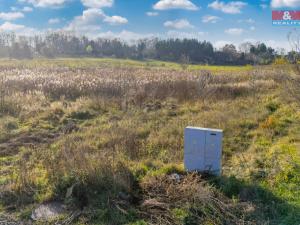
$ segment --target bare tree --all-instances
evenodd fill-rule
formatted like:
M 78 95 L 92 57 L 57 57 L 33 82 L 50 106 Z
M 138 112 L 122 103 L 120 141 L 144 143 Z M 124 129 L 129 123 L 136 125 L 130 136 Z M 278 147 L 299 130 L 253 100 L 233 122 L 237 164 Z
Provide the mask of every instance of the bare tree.
M 5 85 L 5 78 L 6 77 L 2 76 L 0 78 L 0 113 L 4 111 L 5 101 L 6 92 Z
M 187 70 L 188 67 L 190 63 L 190 59 L 189 56 L 188 56 L 184 54 L 183 54 L 180 59 L 180 63 L 181 67 L 183 70 Z
M 292 69 L 293 73 L 290 75 L 286 76 L 286 88 L 289 94 L 298 102 L 300 102 L 300 66 L 298 63 L 300 52 L 300 31 L 296 29 L 294 29 L 288 33 L 287 37 L 291 47 L 292 47 L 292 51 L 289 53 L 289 57 L 291 57 L 293 62 Z
M 295 29 L 293 29 L 293 30 L 289 32 L 287 36 L 288 38 L 289 43 L 292 48 L 292 50 L 299 53 L 300 51 L 300 34 L 299 30 Z

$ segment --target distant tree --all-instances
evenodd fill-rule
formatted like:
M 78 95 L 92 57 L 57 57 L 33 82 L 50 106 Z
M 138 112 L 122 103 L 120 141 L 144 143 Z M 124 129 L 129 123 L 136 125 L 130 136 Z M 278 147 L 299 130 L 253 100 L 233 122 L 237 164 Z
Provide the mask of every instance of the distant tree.
M 286 55 L 286 50 L 283 48 L 276 48 L 275 53 L 277 55 L 283 57 Z
M 23 59 L 33 58 L 32 57 L 32 53 L 31 48 L 28 43 L 26 39 L 22 38 L 21 37 L 17 43 L 17 41 L 12 43 L 10 50 L 10 58 Z
M 297 29 L 293 29 L 287 36 L 287 37 L 292 48 L 292 49 L 293 50 L 288 53 L 287 58 L 290 62 L 294 64 L 292 67 L 294 72 L 292 75 L 283 77 L 285 78 L 286 89 L 290 95 L 291 96 L 299 103 L 300 103 L 300 67 L 299 63 L 300 57 L 300 33 Z
M 225 53 L 226 60 L 231 63 L 234 63 L 238 58 L 239 57 L 235 46 L 232 44 L 226 44 L 223 48 L 222 50 L 224 54 Z
M 263 64 L 268 64 L 272 63 L 275 57 L 275 51 L 273 48 L 269 47 L 268 47 L 263 43 L 259 43 L 256 45 L 252 45 L 250 49 L 250 54 L 252 54 L 252 59 L 254 63 Z
M 292 51 L 297 52 L 299 53 L 300 51 L 300 31 L 296 29 L 294 29 L 288 33 L 287 37 L 290 45 L 292 49 Z
M 295 51 L 292 51 L 288 52 L 287 56 L 286 56 L 289 62 L 293 64 L 296 64 L 300 59 L 300 53 Z
M 183 70 L 186 70 L 188 67 L 190 63 L 190 60 L 188 56 L 183 54 L 181 57 L 180 62 L 180 64 Z
M 272 63 L 278 53 L 263 43 L 253 45 L 248 42 L 241 44 L 238 52 L 235 45 L 226 45 L 220 50 L 215 50 L 212 44 L 206 41 L 200 41 L 196 39 L 167 39 L 161 40 L 157 38 L 151 39 L 143 39 L 131 44 L 119 39 L 106 39 L 102 38 L 94 39 L 90 39 L 84 36 L 79 37 L 70 32 L 50 32 L 43 36 L 37 35 L 33 37 L 17 37 L 14 33 L 5 34 L 0 32 L 0 57 L 23 58 L 31 58 L 34 56 L 42 56 L 51 58 L 56 57 L 76 57 L 89 55 L 95 57 L 113 57 L 120 58 L 143 59 L 148 58 L 176 62 L 180 63 L 185 67 L 186 63 L 182 63 L 188 59 L 188 63 L 206 64 L 229 65 L 262 64 L 267 64 Z M 297 54 L 291 53 L 286 57 L 290 60 L 296 61 Z
M 298 62 L 300 59 L 300 32 L 296 29 L 294 29 L 288 33 L 287 37 L 290 45 L 292 49 L 293 50 L 288 53 L 287 57 L 290 62 L 294 64 Z
M 138 59 L 144 59 L 146 47 L 146 42 L 145 40 L 141 40 L 138 42 L 137 49 Z
M 155 45 L 156 57 L 157 59 L 173 61 L 180 62 L 182 55 L 188 56 L 192 63 L 202 63 L 204 64 L 212 62 L 214 57 L 214 51 L 213 47 L 211 43 L 205 41 L 201 42 L 195 39 L 182 39 L 184 40 L 176 39 L 171 39 L 167 40 L 161 40 L 157 41 Z
M 86 48 L 86 52 L 90 55 L 93 51 L 93 49 L 91 45 L 88 45 Z
M 54 49 L 50 48 L 46 46 L 42 46 L 40 50 L 41 55 L 46 57 L 49 58 L 55 58 L 55 54 Z
M 239 45 L 239 51 L 247 54 L 250 53 L 250 48 L 251 50 L 252 44 L 249 42 L 245 42 Z

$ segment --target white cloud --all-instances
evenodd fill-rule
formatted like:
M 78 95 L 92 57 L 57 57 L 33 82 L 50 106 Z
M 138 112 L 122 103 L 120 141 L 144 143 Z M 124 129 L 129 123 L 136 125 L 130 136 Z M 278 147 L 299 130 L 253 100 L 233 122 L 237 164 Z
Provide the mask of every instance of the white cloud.
M 242 43 L 249 43 L 254 44 L 258 41 L 255 39 L 251 38 L 247 38 L 243 40 Z
M 166 21 L 164 24 L 165 27 L 177 29 L 182 29 L 193 28 L 194 26 L 190 24 L 190 22 L 188 20 L 184 19 L 179 19 L 181 20 L 170 21 Z
M 17 35 L 21 35 L 30 36 L 33 34 L 39 33 L 38 32 L 36 29 L 24 26 L 25 25 L 15 24 L 14 24 L 10 22 L 6 22 L 1 25 L 0 26 L 0 31 L 5 32 L 13 32 L 17 34 Z
M 48 8 L 48 7 L 53 8 L 61 7 L 68 1 L 70 0 L 19 0 L 19 2 L 31 4 L 35 7 Z
M 292 48 L 289 42 L 287 41 L 280 41 L 270 40 L 266 40 L 262 42 L 266 44 L 266 45 L 271 47 L 275 49 L 278 48 L 284 48 L 284 49 L 289 51 L 293 49 Z
M 250 18 L 246 20 L 246 22 L 251 24 L 256 23 L 254 22 L 256 21 L 251 18 Z
M 231 35 L 237 35 L 237 36 L 242 34 L 244 31 L 243 29 L 239 28 L 232 28 L 225 30 L 225 33 Z
M 127 24 L 128 22 L 129 21 L 125 18 L 120 16 L 105 16 L 104 21 L 105 22 L 109 23 L 111 25 L 116 25 Z
M 241 13 L 241 9 L 247 5 L 247 3 L 239 1 L 234 1 L 226 3 L 217 0 L 208 5 L 209 8 L 213 8 L 213 9 L 221 11 L 225 13 L 232 14 L 237 14 Z
M 84 10 L 81 16 L 77 16 L 63 29 L 70 31 L 74 31 L 76 34 L 83 35 L 93 36 L 94 35 L 101 30 L 101 25 L 100 27 L 101 22 L 110 23 L 108 24 L 115 25 L 119 25 L 127 23 L 128 21 L 127 19 L 119 16 L 108 16 L 100 9 L 93 8 L 89 8 L 89 9 Z
M 289 51 L 292 50 L 290 43 L 286 40 L 287 41 L 283 41 L 268 39 L 264 40 L 260 39 L 261 40 L 253 39 L 244 39 L 242 42 L 242 43 L 249 42 L 254 45 L 258 45 L 260 43 L 265 43 L 267 47 L 271 47 L 275 49 L 284 48 L 284 49 Z
M 30 12 L 34 11 L 33 10 L 33 8 L 26 6 L 22 8 L 24 9 L 18 9 L 18 8 L 13 6 L 12 8 L 11 6 L 11 10 L 14 11 Z
M 75 17 L 64 29 L 64 30 L 71 31 L 78 35 L 83 35 L 91 36 L 95 33 L 99 31 L 100 31 L 100 25 L 97 24 L 97 20 L 103 19 L 104 16 L 101 10 L 99 11 L 95 9 L 91 10 L 86 10 L 82 12 L 84 13 L 80 16 Z
M 95 27 L 95 30 L 92 29 L 92 27 L 86 27 L 86 28 L 83 33 L 75 32 L 76 35 L 80 35 L 83 34 L 91 38 L 98 38 L 115 39 L 119 39 L 123 41 L 125 41 L 129 43 L 137 43 L 135 42 L 141 39 L 151 39 L 156 38 L 167 39 L 171 38 L 188 39 L 195 39 L 202 40 L 204 35 L 209 34 L 206 32 L 184 32 L 176 30 L 170 30 L 165 33 L 138 33 L 126 30 L 122 30 L 121 32 L 115 32 L 108 30 L 110 31 L 101 32 L 101 31 L 100 27 Z M 72 32 L 74 34 L 74 30 L 67 30 Z
M 8 32 L 6 31 L 10 32 L 18 30 L 23 29 L 26 27 L 23 25 L 14 24 L 9 22 L 6 22 L 0 26 L 0 30 L 4 31 Z
M 84 34 L 85 32 L 89 32 L 93 33 L 99 31 L 100 29 L 99 21 L 102 21 L 105 17 L 105 15 L 101 9 L 97 9 L 93 8 L 94 9 L 90 9 L 84 10 L 81 16 L 76 16 L 69 24 L 65 29 L 66 30 L 73 31 L 78 34 Z
M 253 26 L 251 26 L 250 29 L 252 31 L 254 31 L 256 28 Z
M 138 40 L 147 38 L 151 39 L 156 37 L 163 39 L 169 38 L 173 38 L 186 39 L 184 38 L 191 39 L 196 39 L 200 40 L 204 38 L 202 37 L 208 33 L 204 32 L 183 32 L 176 30 L 171 30 L 166 33 L 137 33 L 126 30 L 122 30 L 121 32 L 114 32 L 110 31 L 104 32 L 98 32 L 93 35 L 92 38 L 96 38 L 100 37 L 101 38 L 114 39 L 118 39 L 126 41 L 130 43 L 133 43 Z
M 271 2 L 271 6 L 274 8 L 280 8 L 287 7 L 291 8 L 296 7 L 300 7 L 300 1 L 298 0 L 272 0 Z
M 218 40 L 220 41 L 216 41 L 214 44 L 214 47 L 217 49 L 222 49 L 225 45 L 232 44 L 234 44 L 232 42 L 223 40 Z
M 4 13 L 6 12 L 1 12 L 0 15 L 0 19 L 4 20 L 9 21 L 15 20 L 20 18 L 24 18 L 24 14 L 20 12 L 10 12 Z
M 157 12 L 146 12 L 146 15 L 152 17 L 157 16 L 160 14 Z
M 268 8 L 268 5 L 266 4 L 260 4 L 260 6 L 263 10 L 264 9 Z
M 22 11 L 25 12 L 32 12 L 34 10 L 30 7 L 27 6 L 23 8 Z
M 199 40 L 203 38 L 203 36 L 207 34 L 206 32 L 183 32 L 175 30 L 171 30 L 167 32 L 167 33 L 167 38 L 171 38 L 188 39 L 197 39 Z M 163 35 L 164 39 L 166 36 L 164 35 Z
M 260 43 L 265 43 L 266 45 L 266 46 L 274 48 L 274 49 L 283 48 L 288 51 L 291 50 L 291 46 L 290 46 L 288 41 L 268 40 L 259 40 L 259 41 L 255 39 L 249 38 L 247 39 L 243 39 L 242 41 L 238 42 L 234 42 L 234 43 L 230 41 L 222 40 L 217 41 L 214 43 L 214 47 L 218 48 L 216 49 L 221 49 L 227 44 L 233 44 L 236 46 L 237 46 L 243 43 L 247 43 L 246 42 L 251 44 L 256 45 Z
M 159 10 L 179 9 L 192 10 L 198 10 L 199 8 L 193 3 L 189 0 L 159 0 L 153 7 L 154 9 Z
M 76 16 L 63 30 L 71 31 L 78 35 L 84 35 L 92 37 L 98 36 L 101 30 L 101 23 L 107 23 L 111 25 L 120 25 L 127 24 L 128 20 L 125 18 L 117 15 L 109 16 L 103 12 L 102 8 L 107 7 L 112 7 L 114 3 L 114 0 L 81 0 L 82 4 L 89 9 L 84 10 L 80 16 Z
M 202 22 L 205 23 L 215 23 L 221 19 L 220 17 L 210 15 L 206 15 L 202 17 Z
M 51 24 L 57 24 L 61 22 L 62 21 L 58 18 L 52 18 L 48 20 L 48 23 Z
M 241 19 L 243 20 L 238 20 L 239 23 L 245 23 L 254 24 L 255 22 L 256 21 L 251 18 L 245 20 Z
M 149 38 L 153 38 L 158 36 L 158 34 L 152 34 L 150 33 L 146 34 L 142 34 L 133 32 L 126 30 L 124 30 L 120 32 L 114 32 L 110 31 L 106 32 L 98 33 L 97 36 L 98 37 L 110 39 L 119 39 L 130 42 L 131 41 L 135 41 L 141 39 Z
M 97 8 L 112 7 L 114 3 L 114 0 L 81 0 L 82 4 L 86 7 L 91 8 Z

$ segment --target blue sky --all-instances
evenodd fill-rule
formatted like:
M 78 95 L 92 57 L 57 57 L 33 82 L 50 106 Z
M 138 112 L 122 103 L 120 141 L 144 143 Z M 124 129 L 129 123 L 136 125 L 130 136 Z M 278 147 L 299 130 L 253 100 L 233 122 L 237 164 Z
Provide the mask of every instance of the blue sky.
M 289 48 L 287 33 L 294 27 L 285 27 L 271 26 L 271 9 L 300 9 L 300 0 L 259 0 L 255 1 L 245 0 L 236 1 L 216 0 L 0 0 L 0 31 L 12 31 L 21 35 L 31 35 L 35 33 L 44 33 L 48 31 L 54 31 L 63 30 L 81 35 L 86 35 L 93 38 L 100 37 L 115 37 L 130 40 L 155 36 L 161 38 L 195 38 L 209 41 L 219 47 L 227 43 L 239 44 L 246 41 L 257 42 L 264 42 L 276 48 L 280 47 Z

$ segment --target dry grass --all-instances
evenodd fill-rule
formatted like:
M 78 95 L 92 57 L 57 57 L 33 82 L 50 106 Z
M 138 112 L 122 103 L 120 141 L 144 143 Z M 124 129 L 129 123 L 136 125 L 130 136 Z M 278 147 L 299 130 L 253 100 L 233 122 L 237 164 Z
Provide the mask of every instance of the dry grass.
M 251 224 L 250 222 L 245 222 L 243 218 L 243 212 L 246 205 L 240 204 L 236 204 L 231 200 L 221 195 L 196 174 L 190 174 L 186 176 L 184 174 L 177 179 L 169 175 L 150 177 L 143 181 L 141 185 L 144 192 L 144 201 L 141 206 L 141 214 L 149 219 L 150 224 L 182 224 L 182 221 L 174 213 L 178 209 L 182 209 L 186 212 L 192 211 L 193 213 L 189 215 L 185 218 L 185 223 L 200 224 Z
M 8 64 L 0 66 L 0 104 L 1 108 L 0 125 L 0 149 L 1 163 L 5 162 L 0 174 L 2 205 L 5 209 L 20 209 L 32 204 L 57 199 L 68 202 L 71 207 L 79 206 L 90 212 L 81 216 L 92 224 L 122 224 L 144 220 L 151 224 L 252 224 L 262 224 L 274 216 L 266 213 L 260 198 L 256 196 L 254 202 L 246 196 L 247 188 L 242 181 L 236 183 L 231 180 L 224 184 L 218 184 L 214 187 L 196 174 L 183 175 L 178 183 L 170 176 L 170 172 L 178 172 L 177 169 L 164 167 L 176 164 L 181 164 L 183 155 L 183 130 L 187 125 L 224 128 L 224 177 L 242 172 L 244 161 L 240 159 L 247 156 L 247 166 L 252 168 L 239 178 L 253 182 L 260 165 L 257 160 L 267 157 L 263 154 L 252 155 L 262 149 L 267 153 L 269 147 L 280 138 L 288 134 L 290 127 L 290 116 L 295 122 L 297 117 L 289 115 L 286 109 L 287 100 L 282 100 L 283 91 L 281 87 L 289 68 L 262 67 L 232 72 L 227 70 L 200 71 L 144 66 L 117 66 L 108 64 L 88 66 L 71 66 L 62 62 L 49 65 L 23 64 L 16 65 Z M 277 174 L 269 164 L 271 173 L 267 181 L 267 186 Z M 263 148 L 257 142 L 262 139 L 270 141 L 270 145 Z M 120 192 L 128 194 L 131 199 L 125 201 L 117 196 Z M 258 216 L 252 211 L 252 205 L 264 212 Z M 70 187 L 75 187 L 70 199 L 65 196 Z M 240 202 L 241 196 L 246 198 Z M 259 218 L 262 214 L 267 218 Z

